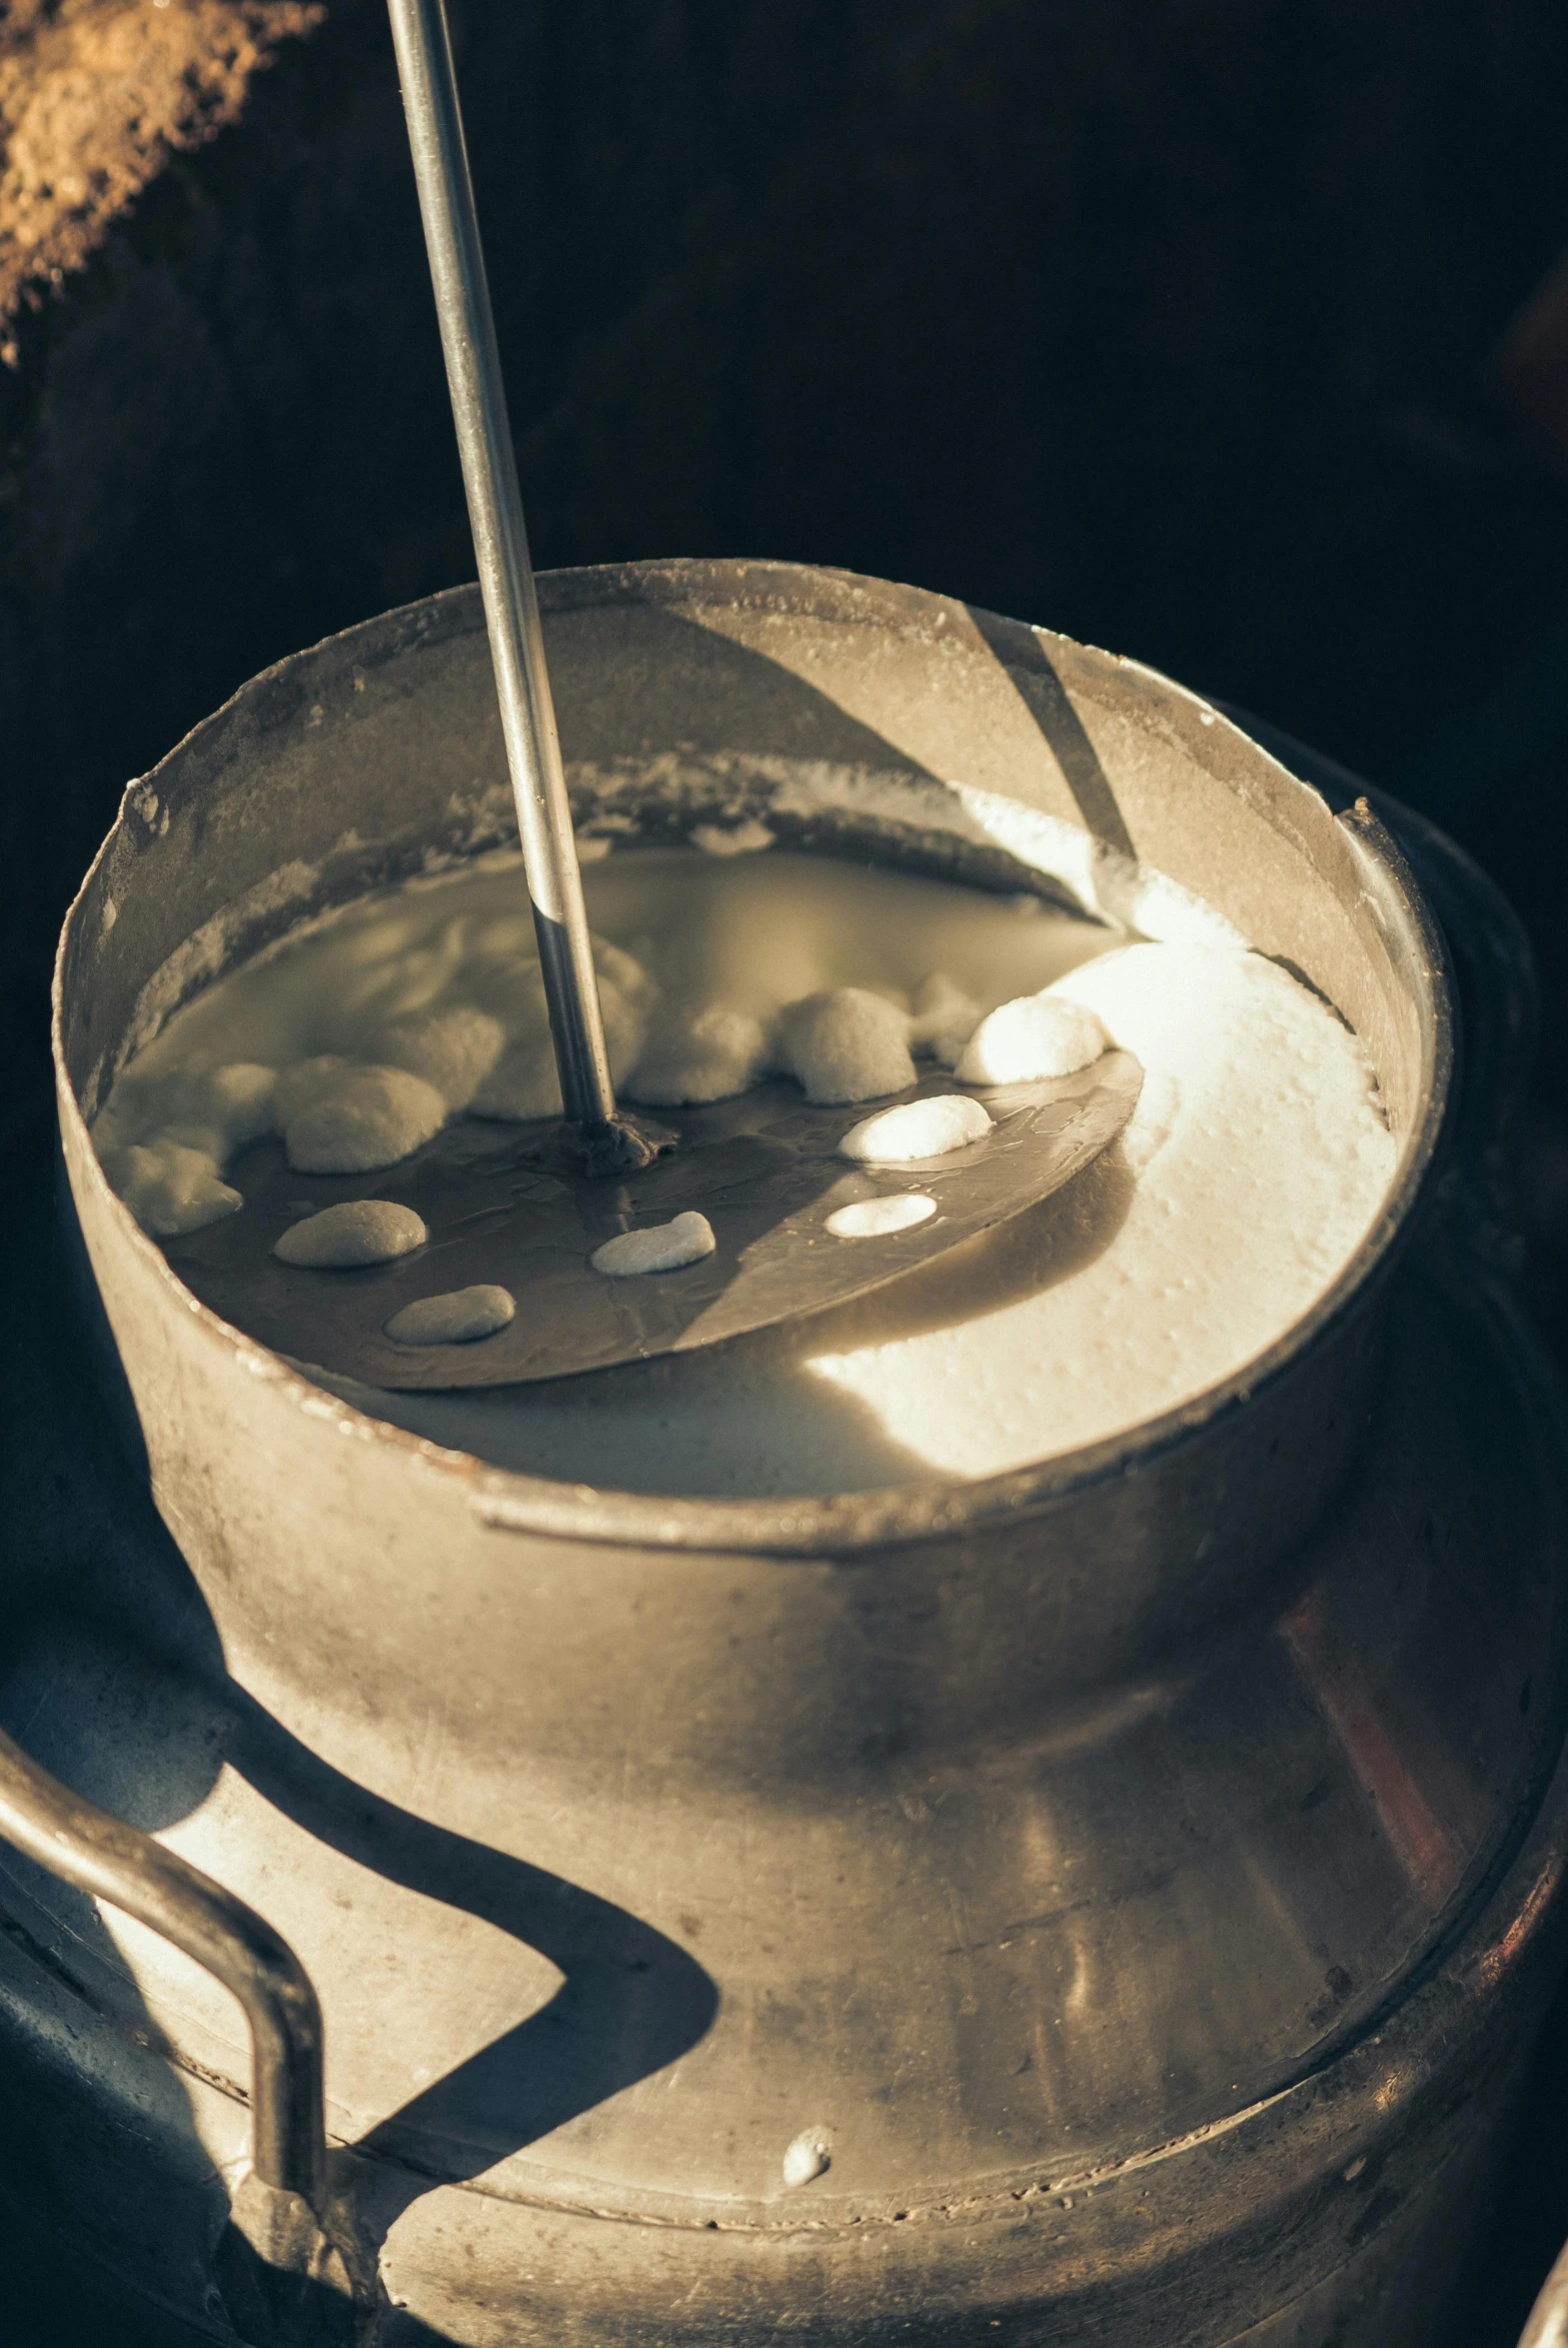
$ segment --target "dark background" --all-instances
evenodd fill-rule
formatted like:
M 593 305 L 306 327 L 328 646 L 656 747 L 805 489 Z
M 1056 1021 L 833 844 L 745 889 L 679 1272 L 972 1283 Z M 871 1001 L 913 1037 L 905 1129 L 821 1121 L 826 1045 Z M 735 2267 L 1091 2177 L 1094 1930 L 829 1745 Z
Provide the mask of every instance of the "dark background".
M 537 561 L 712 553 L 798 557 L 919 582 L 1129 653 L 1263 714 L 1360 771 L 1444 812 L 1508 880 L 1543 863 L 1568 741 L 1568 474 L 1488 383 L 1496 340 L 1568 240 L 1568 12 L 1550 0 L 463 0 L 457 11 L 472 144 Z M 239 127 L 167 169 L 88 267 L 19 327 L 20 365 L 0 372 L 0 708 L 6 771 L 3 885 L 22 899 L 6 942 L 30 984 L 122 786 L 260 666 L 320 635 L 473 573 L 384 11 L 377 0 L 334 0 L 323 32 L 283 50 Z M 1563 671 L 1559 732 L 1504 775 L 1423 757 L 1517 662 Z
M 467 0 L 456 13 L 475 167 L 537 561 L 708 554 L 796 557 L 922 583 L 1131 654 L 1274 721 L 1444 821 L 1514 895 L 1533 930 L 1546 981 L 1545 1052 L 1518 1167 L 1530 1296 L 1552 1334 L 1568 1339 L 1568 953 L 1559 876 L 1568 839 L 1568 462 L 1502 387 L 1497 345 L 1568 242 L 1568 10 L 1551 0 Z M 126 783 L 259 667 L 328 632 L 473 572 L 384 12 L 376 0 L 333 0 L 326 28 L 260 78 L 244 122 L 165 171 L 81 275 L 20 321 L 18 365 L 0 373 L 1 1048 L 17 1085 L 42 1071 L 47 963 L 58 921 Z M 1471 2340 L 1511 2341 L 1568 2212 L 1568 2025 L 1560 2026 Z

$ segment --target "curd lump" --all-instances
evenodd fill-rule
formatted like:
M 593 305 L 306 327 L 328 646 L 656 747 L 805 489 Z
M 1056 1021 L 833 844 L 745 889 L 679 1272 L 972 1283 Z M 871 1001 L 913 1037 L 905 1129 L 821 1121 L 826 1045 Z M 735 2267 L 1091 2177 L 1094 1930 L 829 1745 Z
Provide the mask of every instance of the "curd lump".
M 416 1299 L 391 1315 L 386 1324 L 386 1333 L 396 1342 L 412 1346 L 470 1343 L 484 1338 L 509 1324 L 515 1315 L 515 1301 L 508 1290 L 494 1283 L 481 1283 Z
M 591 864 L 584 874 L 616 1084 L 626 1099 L 659 1104 L 720 1098 L 784 1070 L 819 1101 L 867 1102 L 908 1085 L 920 1063 L 1011 1071 L 1116 1045 L 1142 1063 L 1143 1091 L 1121 1140 L 1040 1205 L 863 1297 L 725 1345 L 546 1384 L 447 1393 L 386 1393 L 307 1367 L 309 1376 L 373 1414 L 502 1466 L 577 1483 L 672 1493 L 784 1495 L 989 1475 L 1103 1438 L 1169 1410 L 1244 1367 L 1317 1299 L 1369 1229 L 1398 1158 L 1360 1045 L 1332 1009 L 1199 906 L 1160 943 L 1061 911 L 889 870 L 789 855 L 749 839 L 745 855 L 630 849 Z M 375 1171 L 414 1151 L 450 1116 L 520 1117 L 560 1113 L 521 864 L 502 855 L 321 918 L 184 1006 L 123 1074 L 93 1132 L 109 1179 L 150 1231 L 177 1236 L 241 1203 L 225 1172 L 245 1143 L 275 1131 L 300 1171 Z M 1173 890 L 1149 876 L 1150 902 Z
M 915 1163 L 949 1154 L 977 1142 L 992 1130 L 992 1120 L 981 1104 L 964 1094 L 928 1097 L 882 1111 L 854 1125 L 840 1140 L 838 1150 L 845 1159 L 872 1164 Z
M 422 1217 L 410 1207 L 388 1200 L 366 1199 L 342 1202 L 303 1217 L 288 1228 L 275 1244 L 273 1253 L 287 1264 L 320 1268 L 354 1268 L 387 1262 L 426 1244 L 429 1234 Z
M 681 1268 L 715 1251 L 717 1238 L 707 1217 L 697 1210 L 687 1210 L 665 1224 L 625 1231 L 603 1242 L 589 1257 L 595 1269 L 608 1276 L 636 1276 Z

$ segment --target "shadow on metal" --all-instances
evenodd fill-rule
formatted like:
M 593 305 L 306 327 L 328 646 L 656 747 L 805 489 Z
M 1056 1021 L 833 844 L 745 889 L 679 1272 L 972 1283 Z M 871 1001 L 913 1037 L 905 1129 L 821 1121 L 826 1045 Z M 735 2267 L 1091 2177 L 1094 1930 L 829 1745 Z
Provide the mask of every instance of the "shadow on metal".
M 705 1968 L 659 1931 L 578 1885 L 401 1810 L 324 1763 L 229 1678 L 206 1604 L 136 1472 L 116 1480 L 115 1530 L 135 1533 L 136 1570 L 125 1571 L 125 1550 L 61 1548 L 49 1538 L 55 1509 L 79 1503 L 28 1455 L 27 1426 L 51 1414 L 99 1424 L 101 1450 L 114 1445 L 99 1393 L 74 1341 L 29 1356 L 30 1395 L 9 1394 L 21 1439 L 9 1455 L 7 1621 L 0 1653 L 0 1718 L 49 1756 L 61 1671 L 97 1648 L 135 1655 L 159 1701 L 129 1735 L 124 1717 L 84 1773 L 79 1745 L 70 1760 L 91 1787 L 68 1788 L 0 1731 L 0 1867 L 24 1898 L 45 1872 L 73 1889 L 42 1888 L 75 1967 L 55 1959 L 53 1975 L 137 2042 L 158 2047 L 161 2037 L 97 1911 L 104 1899 L 172 1936 L 239 1995 L 256 2031 L 252 2161 L 210 2260 L 221 2303 L 206 2334 L 146 2308 L 147 2342 L 241 2339 L 250 2348 L 336 2348 L 371 2336 L 401 2348 L 441 2348 L 446 2336 L 387 2305 L 374 2276 L 376 2251 L 396 2218 L 436 2183 L 468 2178 L 683 2054 L 708 2031 L 719 1995 Z M 302 1967 L 262 1918 L 152 1838 L 205 1799 L 226 1761 L 308 1833 L 421 1894 L 462 1907 L 539 1950 L 566 1976 L 551 2001 L 410 2100 L 350 2150 L 328 2153 L 324 2135 L 319 2011 Z M 61 1302 L 57 1248 L 73 1249 L 70 1219 L 63 1230 L 17 1228 L 21 1310 L 34 1326 L 54 1322 Z M 39 2348 L 63 2348 L 76 2298 L 87 2338 L 98 2328 L 91 2263 L 75 2244 L 49 2258 L 65 2300 L 39 2310 Z M 49 1140 L 48 1106 L 40 1101 L 25 1156 L 41 1166 Z M 10 2207 L 0 2219 L 0 2253 L 28 2216 Z M 35 1180 L 14 1204 L 47 1205 L 47 1184 Z M 113 2334 L 129 2348 L 144 2335 L 121 2328 L 122 2284 Z M 5 2328 L 5 2348 L 33 2348 L 29 2334 Z M 167 2069 L 169 2096 L 183 2099 L 178 2070 Z M 19 2299 L 7 2313 L 19 2325 L 32 2317 Z
M 386 2164 L 383 2181 L 360 2189 L 375 2204 L 377 2238 L 434 2181 L 466 2180 L 684 2055 L 705 2035 L 718 2008 L 713 1978 L 686 1950 L 634 1915 L 562 1878 L 427 1821 L 352 1782 L 305 1747 L 232 1681 L 222 1693 L 235 1723 L 227 1757 L 263 1796 L 318 1840 L 392 1881 L 487 1921 L 545 1955 L 567 1976 L 551 2001 L 404 2104 L 354 2146 L 355 2154 Z M 453 2147 L 469 2143 L 472 2157 L 453 2159 Z
M 1057 764 L 1087 830 L 1111 850 L 1133 860 L 1137 852 L 1104 767 L 1051 662 L 1039 635 L 1031 629 L 1026 636 L 982 607 L 965 606 L 972 623 L 1021 697 Z

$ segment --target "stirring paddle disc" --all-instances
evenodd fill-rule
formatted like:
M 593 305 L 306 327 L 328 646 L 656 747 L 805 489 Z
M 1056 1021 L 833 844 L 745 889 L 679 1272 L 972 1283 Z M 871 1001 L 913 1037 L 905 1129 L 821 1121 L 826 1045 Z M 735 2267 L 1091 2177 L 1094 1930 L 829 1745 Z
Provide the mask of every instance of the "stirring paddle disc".
M 872 1106 L 809 1105 L 791 1080 L 775 1080 L 729 1102 L 666 1113 L 679 1147 L 619 1181 L 584 1174 L 558 1124 L 504 1127 L 461 1118 L 407 1161 L 379 1175 L 312 1176 L 289 1170 L 277 1140 L 252 1145 L 231 1169 L 246 1203 L 237 1213 L 166 1245 L 169 1258 L 189 1287 L 227 1320 L 280 1351 L 376 1386 L 430 1390 L 533 1382 L 706 1345 L 820 1309 L 879 1285 L 1030 1206 L 1060 1186 L 1117 1138 L 1137 1099 L 1143 1072 L 1131 1056 L 1114 1051 L 1071 1077 L 1036 1084 L 962 1089 L 935 1073 L 895 1098 L 900 1102 L 965 1091 L 987 1108 L 993 1131 L 966 1147 L 916 1164 L 851 1164 L 837 1153 L 843 1134 Z M 391 1262 L 347 1271 L 281 1263 L 271 1251 L 289 1224 L 338 1201 L 374 1195 L 414 1207 L 430 1231 L 427 1244 Z M 473 1343 L 408 1346 L 386 1335 L 386 1322 L 407 1303 L 481 1282 L 506 1286 L 517 1307 L 508 1326 Z M 680 1269 L 612 1278 L 592 1266 L 593 1251 L 620 1231 L 662 1224 L 693 1208 L 709 1218 L 717 1248 Z M 922 1221 L 861 1236 L 837 1236 L 826 1219 L 848 1204 L 917 1194 L 935 1202 Z

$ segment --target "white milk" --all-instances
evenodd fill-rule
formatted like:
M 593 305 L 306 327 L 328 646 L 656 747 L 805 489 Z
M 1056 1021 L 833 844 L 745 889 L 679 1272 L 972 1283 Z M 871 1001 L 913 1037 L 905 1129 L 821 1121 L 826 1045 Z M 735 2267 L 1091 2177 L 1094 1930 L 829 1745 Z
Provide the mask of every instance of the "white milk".
M 1186 925 L 1195 943 L 1148 944 L 1047 908 L 894 872 L 767 851 L 717 860 L 689 851 L 625 851 L 585 871 L 617 1083 L 631 1100 L 714 1099 L 784 1068 L 820 1100 L 872 1100 L 907 1083 L 916 1058 L 958 1064 L 985 1015 L 1046 990 L 1046 1007 L 991 1027 L 992 1050 L 1095 1049 L 1105 1036 L 1142 1062 L 1144 1091 L 1120 1143 L 1039 1207 L 859 1300 L 723 1347 L 542 1385 L 437 1395 L 390 1394 L 312 1373 L 375 1414 L 501 1465 L 581 1483 L 664 1492 L 779 1495 L 990 1474 L 1102 1438 L 1178 1405 L 1244 1366 L 1320 1296 L 1369 1228 L 1397 1156 L 1360 1045 L 1326 1005 L 1211 919 Z M 226 1162 L 260 1132 L 281 1132 L 294 1164 L 362 1169 L 363 1190 L 450 1115 L 544 1115 L 559 1107 L 518 860 L 494 858 L 333 915 L 210 987 L 131 1065 L 93 1131 L 109 1176 L 148 1226 L 169 1236 L 234 1208 Z

